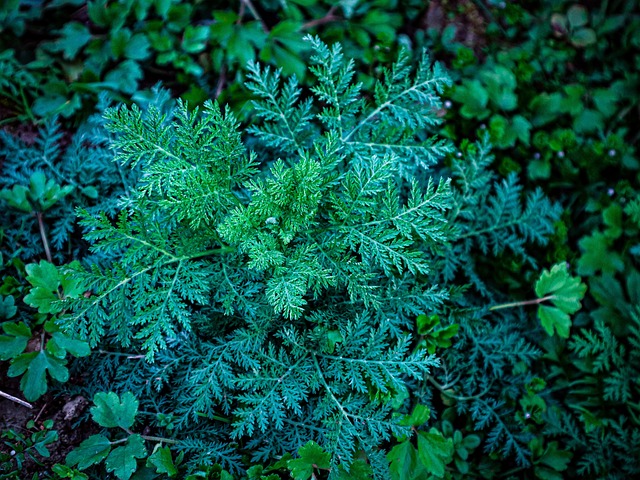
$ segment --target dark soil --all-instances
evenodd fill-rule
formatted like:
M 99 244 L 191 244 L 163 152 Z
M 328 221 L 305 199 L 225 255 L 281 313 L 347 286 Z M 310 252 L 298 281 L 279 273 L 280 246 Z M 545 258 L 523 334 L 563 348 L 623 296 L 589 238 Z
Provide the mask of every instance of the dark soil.
M 32 462 L 27 461 L 23 468 L 24 478 L 31 478 L 34 473 L 48 470 L 56 463 L 63 463 L 68 452 L 78 445 L 89 436 L 97 432 L 97 428 L 90 422 L 83 422 L 79 427 L 78 422 L 85 412 L 89 403 L 85 398 L 79 396 L 71 397 L 62 395 L 57 397 L 53 394 L 47 394 L 32 404 L 31 409 L 13 401 L 0 397 L 0 433 L 10 429 L 23 435 L 28 438 L 34 430 L 44 430 L 43 421 L 50 419 L 54 421 L 53 430 L 58 431 L 58 441 L 48 446 L 51 456 L 47 458 L 38 458 L 45 466 L 39 466 Z M 6 376 L 6 369 L 1 369 L 0 376 L 2 380 L 0 390 L 10 395 L 23 399 L 19 386 L 19 381 Z M 9 447 L 0 439 L 0 452 L 9 453 Z M 35 429 L 27 430 L 27 423 L 31 420 L 35 421 Z

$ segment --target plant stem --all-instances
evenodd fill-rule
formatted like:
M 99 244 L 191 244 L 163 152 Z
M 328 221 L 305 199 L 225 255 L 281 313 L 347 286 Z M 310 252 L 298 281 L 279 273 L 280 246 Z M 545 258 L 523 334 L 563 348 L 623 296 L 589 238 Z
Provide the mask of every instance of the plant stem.
M 447 392 L 447 388 L 438 383 L 431 375 L 427 375 L 427 379 L 444 395 L 455 400 L 460 401 L 466 401 L 475 399 L 480 398 L 490 391 L 491 385 L 490 385 L 482 392 L 478 394 L 471 396 L 460 396 Z
M 31 409 L 33 408 L 33 406 L 25 401 L 6 393 L 0 390 L 0 396 Z
M 553 299 L 555 295 L 549 295 L 544 297 L 532 300 L 523 301 L 503 304 L 496 305 L 489 308 L 490 311 L 507 308 L 511 308 L 521 306 L 532 305 L 536 305 L 548 300 Z
M 241 0 L 242 3 L 245 4 L 248 9 L 251 13 L 254 18 L 259 22 L 262 28 L 265 33 L 269 33 L 269 30 L 265 23 L 257 11 L 251 0 Z
M 169 444 L 176 444 L 179 442 L 178 441 L 161 437 L 142 435 L 141 436 L 142 438 L 149 441 L 161 442 Z
M 141 359 L 145 358 L 145 354 L 136 354 L 117 352 L 113 352 L 102 350 L 98 350 L 98 352 L 97 353 L 110 355 L 115 356 L 122 356 L 127 358 L 128 359 Z
M 302 30 L 306 30 L 327 23 L 341 19 L 341 17 L 334 15 L 335 8 L 337 7 L 333 6 L 328 11 L 323 17 L 316 19 L 310 21 L 303 24 L 301 27 Z
M 53 263 L 52 257 L 45 231 L 42 212 L 36 212 L 36 216 L 38 221 L 39 230 L 44 247 L 46 256 L 49 263 Z
M 161 442 L 169 444 L 176 444 L 179 442 L 176 440 L 170 439 L 162 437 L 150 436 L 145 435 L 141 435 L 139 436 L 145 440 L 159 442 Z M 134 432 L 127 428 L 122 428 L 130 435 L 134 435 Z M 117 442 L 121 442 L 123 440 L 121 440 Z M 112 444 L 116 442 L 111 442 Z M 125 441 L 128 439 L 124 439 Z

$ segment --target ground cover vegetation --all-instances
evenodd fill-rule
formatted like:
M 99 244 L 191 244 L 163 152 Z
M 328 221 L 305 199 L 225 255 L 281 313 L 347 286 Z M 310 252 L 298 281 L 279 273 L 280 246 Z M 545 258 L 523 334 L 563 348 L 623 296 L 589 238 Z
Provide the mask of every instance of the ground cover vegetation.
M 123 1 L 10 1 L 0 6 L 0 265 L 0 479 L 336 479 L 589 478 L 628 479 L 640 474 L 640 209 L 637 146 L 640 108 L 640 14 L 635 2 L 357 1 L 217 1 L 131 0 Z

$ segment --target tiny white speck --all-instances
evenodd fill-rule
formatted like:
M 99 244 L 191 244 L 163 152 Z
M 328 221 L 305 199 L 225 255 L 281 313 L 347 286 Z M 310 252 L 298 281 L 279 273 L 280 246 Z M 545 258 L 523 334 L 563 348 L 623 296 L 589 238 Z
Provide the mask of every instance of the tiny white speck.
M 559 151 L 558 153 L 557 151 L 557 155 L 559 158 L 563 158 L 565 156 L 565 152 L 563 151 Z

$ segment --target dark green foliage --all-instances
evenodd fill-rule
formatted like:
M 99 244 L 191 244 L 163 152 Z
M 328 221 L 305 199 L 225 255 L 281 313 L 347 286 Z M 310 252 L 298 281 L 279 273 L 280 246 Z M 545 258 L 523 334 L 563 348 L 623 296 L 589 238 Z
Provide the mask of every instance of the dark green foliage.
M 57 201 L 45 206 L 34 204 L 31 210 L 41 212 L 56 260 L 61 261 L 79 255 L 78 242 L 72 242 L 71 235 L 77 225 L 74 208 L 81 206 L 92 212 L 103 212 L 113 214 L 117 208 L 117 199 L 127 193 L 129 181 L 135 181 L 135 173 L 127 172 L 128 179 L 124 178 L 122 169 L 112 161 L 113 156 L 107 147 L 108 137 L 98 130 L 103 122 L 96 117 L 78 132 L 65 149 L 61 147 L 62 133 L 54 120 L 46 123 L 40 131 L 33 145 L 28 145 L 4 131 L 0 131 L 0 155 L 4 158 L 0 187 L 5 189 L 28 188 L 33 181 L 33 174 L 42 175 L 45 181 L 51 181 L 68 192 L 64 201 Z M 7 254 L 19 251 L 22 259 L 28 260 L 44 252 L 35 219 L 27 221 L 26 213 L 14 207 L 1 209 L 3 225 L 21 225 L 14 229 L 6 229 L 2 246 Z
M 36 428 L 35 422 L 31 421 L 27 422 L 25 431 L 10 429 L 3 430 L 0 436 L 1 445 L 0 456 L 0 471 L 3 479 L 12 480 L 21 480 L 26 466 L 31 463 L 39 466 L 43 466 L 42 460 L 50 457 L 51 453 L 49 449 L 58 441 L 58 432 L 53 429 L 53 420 L 47 420 L 43 423 L 42 428 Z
M 95 254 L 114 258 L 108 268 L 75 269 L 91 296 L 66 301 L 74 310 L 59 321 L 65 329 L 83 332 L 94 345 L 107 342 L 145 351 L 152 364 L 124 361 L 107 354 L 96 365 L 94 388 L 108 389 L 108 378 L 149 401 L 158 412 L 175 412 L 175 433 L 194 464 L 214 459 L 233 472 L 243 469 L 237 449 L 223 441 L 230 436 L 257 461 L 266 461 L 281 453 L 294 452 L 311 438 L 330 452 L 333 477 L 364 452 L 377 478 L 387 478 L 387 462 L 379 446 L 410 431 L 392 419 L 392 405 L 401 406 L 413 384 L 418 384 L 439 363 L 424 346 L 415 347 L 409 332 L 418 313 L 444 310 L 456 270 L 439 268 L 456 255 L 470 259 L 477 246 L 461 233 L 483 231 L 485 216 L 471 216 L 473 206 L 497 222 L 487 238 L 472 233 L 497 256 L 513 243 L 512 253 L 524 255 L 523 243 L 529 240 L 543 242 L 558 211 L 539 194 L 528 199 L 529 208 L 540 209 L 535 217 L 524 207 L 514 177 L 483 204 L 478 200 L 492 189 L 493 175 L 482 173 L 488 164 L 488 146 L 480 146 L 480 160 L 456 161 L 453 191 L 448 180 L 430 180 L 423 170 L 452 149 L 429 133 L 438 122 L 431 112 L 439 107 L 438 90 L 447 83 L 443 73 L 423 60 L 411 78 L 404 55 L 377 86 L 372 106 L 361 99 L 358 85 L 352 83 L 352 64 L 344 59 L 341 50 L 311 39 L 317 53 L 311 70 L 319 79 L 313 96 L 304 101 L 294 79 L 282 85 L 278 74 L 253 65 L 251 90 L 257 95 L 256 110 L 263 121 L 250 129 L 255 154 L 244 150 L 234 117 L 211 102 L 200 112 L 188 113 L 183 104 L 168 115 L 153 107 L 144 112 L 136 107 L 111 110 L 107 116 L 121 164 L 142 170 L 127 209 L 116 217 L 81 215 Z M 517 336 L 518 329 L 507 325 L 486 330 L 467 312 L 459 311 L 464 329 L 459 352 L 476 349 L 471 358 L 450 357 L 470 389 L 485 390 L 488 379 L 499 378 L 494 391 L 521 380 L 505 376 L 505 366 L 532 359 L 538 352 Z M 486 450 L 498 449 L 527 463 L 522 448 L 527 438 L 504 424 L 501 401 L 488 396 L 469 405 L 480 428 L 488 428 Z M 166 385 L 172 385 L 169 395 L 155 393 Z M 477 369 L 481 358 L 488 370 Z
M 488 255 L 496 256 L 507 251 L 535 266 L 535 259 L 524 250 L 527 242 L 545 246 L 549 234 L 553 231 L 553 222 L 558 219 L 560 212 L 560 205 L 552 204 L 539 188 L 530 193 L 523 199 L 522 189 L 514 172 L 505 179 L 498 181 L 488 168 L 493 160 L 486 137 L 483 143 L 468 147 L 468 153 L 452 160 L 451 172 L 455 186 L 454 204 L 449 215 L 452 232 L 452 236 L 458 240 L 445 254 L 444 276 L 446 280 L 451 280 L 462 267 L 464 274 L 482 294 L 488 293 L 484 283 L 474 265 L 479 259 Z
M 231 480 L 418 478 L 634 478 L 639 474 L 638 333 L 639 180 L 636 150 L 640 16 L 635 2 L 419 2 L 412 0 L 331 3 L 321 0 L 208 2 L 144 1 L 62 1 L 9 2 L 0 9 L 0 123 L 9 127 L 0 137 L 2 229 L 0 233 L 0 353 L 3 372 L 21 376 L 22 393 L 9 378 L 0 388 L 30 401 L 46 391 L 44 416 L 61 390 L 88 398 L 124 400 L 120 407 L 135 414 L 119 427 L 107 426 L 70 457 L 73 462 L 34 474 L 45 478 L 207 478 Z M 101 91 L 127 104 L 75 131 Z M 145 88 L 160 79 L 185 100 L 177 105 Z M 451 68 L 446 76 L 421 53 L 424 45 Z M 15 461 L 1 445 L 0 456 L 15 478 Z M 38 123 L 37 138 L 15 120 Z M 141 439 L 151 431 L 163 440 Z M 95 347 L 90 353 L 78 333 Z M 231 105 L 223 109 L 206 97 Z

